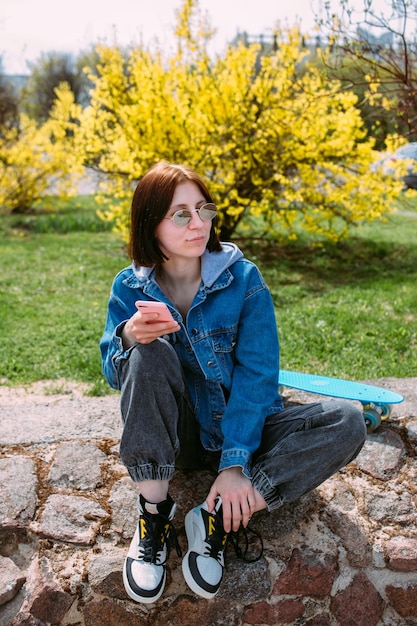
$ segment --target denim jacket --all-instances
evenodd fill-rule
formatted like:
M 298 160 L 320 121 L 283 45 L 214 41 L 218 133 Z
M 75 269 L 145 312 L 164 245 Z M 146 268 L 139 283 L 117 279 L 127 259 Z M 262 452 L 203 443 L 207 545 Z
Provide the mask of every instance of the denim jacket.
M 165 301 L 182 330 L 164 337 L 174 347 L 182 365 L 187 389 L 200 425 L 201 440 L 205 450 L 221 451 L 219 470 L 239 465 L 250 478 L 249 465 L 252 453 L 259 448 L 263 426 L 267 416 L 282 409 L 282 400 L 278 392 L 279 360 L 279 347 L 276 323 L 271 295 L 257 267 L 244 257 L 235 244 L 223 243 L 221 252 L 205 252 L 202 258 L 202 281 L 185 320 L 160 289 L 156 281 L 154 268 L 131 266 L 122 270 L 114 279 L 109 301 L 106 325 L 100 344 L 104 374 L 112 388 L 120 389 L 119 366 L 121 360 L 128 358 L 131 349 L 124 350 L 121 337 L 123 325 L 137 310 L 134 303 L 139 299 Z

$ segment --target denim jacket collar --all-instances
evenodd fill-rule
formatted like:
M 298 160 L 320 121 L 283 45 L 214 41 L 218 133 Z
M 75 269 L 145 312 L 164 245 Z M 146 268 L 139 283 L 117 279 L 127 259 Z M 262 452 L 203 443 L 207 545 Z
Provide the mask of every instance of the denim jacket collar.
M 226 270 L 239 259 L 243 258 L 243 254 L 239 248 L 233 243 L 227 242 L 222 244 L 222 251 L 210 253 L 207 249 L 202 256 L 202 280 L 203 284 L 208 290 L 215 286 L 215 290 L 228 285 L 232 277 L 231 273 Z M 133 273 L 126 281 L 127 286 L 134 288 L 141 288 L 153 278 L 155 267 L 148 267 L 138 266 L 132 262 Z M 216 281 L 220 281 L 215 285 Z

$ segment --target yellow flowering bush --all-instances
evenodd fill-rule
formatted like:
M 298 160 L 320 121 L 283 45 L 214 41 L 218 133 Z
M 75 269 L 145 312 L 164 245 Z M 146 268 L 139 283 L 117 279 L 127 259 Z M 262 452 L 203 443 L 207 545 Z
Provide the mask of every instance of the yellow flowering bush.
M 299 229 L 335 239 L 345 235 L 350 225 L 377 218 L 387 213 L 401 186 L 369 170 L 375 157 L 372 141 L 367 139 L 354 94 L 342 90 L 339 83 L 330 81 L 306 60 L 298 30 L 281 33 L 277 53 L 262 56 L 258 45 L 229 47 L 224 56 L 210 61 L 204 49 L 204 27 L 192 21 L 194 1 L 186 0 L 179 16 L 177 52 L 169 60 L 140 48 L 132 49 L 126 58 L 118 48 L 100 47 L 101 63 L 98 75 L 90 77 L 95 84 L 91 104 L 81 114 L 77 140 L 83 147 L 87 164 L 110 175 L 100 198 L 102 219 L 112 220 L 123 237 L 127 237 L 130 201 L 134 184 L 151 165 L 161 160 L 187 163 L 205 177 L 219 205 L 222 238 L 229 238 L 240 224 L 243 229 L 254 217 L 264 232 L 293 238 Z
M 82 171 L 82 161 L 73 144 L 75 120 L 79 118 L 80 110 L 74 103 L 73 95 L 67 86 L 57 91 L 57 99 L 49 119 L 43 125 L 39 126 L 25 115 L 21 115 L 19 128 L 5 129 L 0 138 L 0 213 L 19 212 L 23 213 L 34 207 L 50 193 L 66 196 L 72 189 L 74 173 Z

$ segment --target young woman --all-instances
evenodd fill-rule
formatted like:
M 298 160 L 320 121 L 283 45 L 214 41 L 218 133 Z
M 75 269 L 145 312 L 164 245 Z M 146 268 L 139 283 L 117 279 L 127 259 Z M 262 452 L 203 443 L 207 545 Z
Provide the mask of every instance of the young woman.
M 166 547 L 176 506 L 168 492 L 175 468 L 215 467 L 217 474 L 205 501 L 187 513 L 185 521 L 188 549 L 183 561 L 183 575 L 192 591 L 209 599 L 219 590 L 224 566 L 223 553 L 228 534 L 247 524 L 253 514 L 263 509 L 273 510 L 315 488 L 358 455 L 367 434 L 362 414 L 353 404 L 333 401 L 285 408 L 278 393 L 279 349 L 275 316 L 271 295 L 257 267 L 232 243 L 220 243 L 215 230 L 217 207 L 201 177 L 186 166 L 162 162 L 153 167 L 139 182 L 132 201 L 129 251 L 133 264 L 117 274 L 111 290 L 106 326 L 100 345 L 105 376 L 112 387 L 121 390 L 122 437 L 120 447 L 121 458 L 138 489 L 139 523 L 125 561 L 123 576 L 127 594 L 137 602 L 152 603 L 160 597 L 165 585 Z M 165 303 L 173 316 L 140 307 L 144 303 Z

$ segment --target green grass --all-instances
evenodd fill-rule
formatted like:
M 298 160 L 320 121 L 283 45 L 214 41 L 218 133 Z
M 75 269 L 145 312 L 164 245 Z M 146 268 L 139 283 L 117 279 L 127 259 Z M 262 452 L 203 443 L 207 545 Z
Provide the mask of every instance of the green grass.
M 123 245 L 117 237 L 109 232 L 100 232 L 100 227 L 91 229 L 91 224 L 99 221 L 90 202 L 87 206 L 74 205 L 72 210 L 54 215 L 46 213 L 28 216 L 3 218 L 0 248 L 0 260 L 2 271 L 0 277 L 0 381 L 4 383 L 19 384 L 42 380 L 63 378 L 91 383 L 93 394 L 110 390 L 102 377 L 98 345 L 105 318 L 108 295 L 114 274 L 128 262 Z M 47 232 L 39 231 L 36 220 L 48 225 Z M 87 232 L 80 230 L 80 223 L 88 224 Z
M 395 215 L 384 224 L 367 225 L 343 243 L 318 246 L 301 241 L 288 246 L 242 243 L 246 254 L 258 264 L 270 287 L 275 303 L 281 343 L 281 366 L 286 368 L 347 377 L 358 380 L 390 376 L 405 377 L 417 375 L 417 218 Z M 110 389 L 102 377 L 98 343 L 103 329 L 110 286 L 116 272 L 129 262 L 122 244 L 116 236 L 99 226 L 91 201 L 79 203 L 59 212 L 59 218 L 48 222 L 46 214 L 3 218 L 0 227 L 0 383 L 14 385 L 61 378 L 90 383 L 93 394 L 107 393 Z
M 42 233 L 59 233 L 63 234 L 73 232 L 97 232 L 110 231 L 113 226 L 109 223 L 99 219 L 92 205 L 92 201 L 90 196 L 79 196 L 65 203 L 57 198 L 50 198 L 33 213 L 21 215 L 16 215 L 8 219 L 8 225 L 21 232 Z
M 417 213 L 414 217 L 393 216 L 384 224 L 368 224 L 344 242 L 318 247 L 300 244 L 263 252 L 258 250 L 252 257 L 261 268 L 273 294 L 281 344 L 281 367 L 361 380 L 390 376 L 403 377 L 417 376 Z

